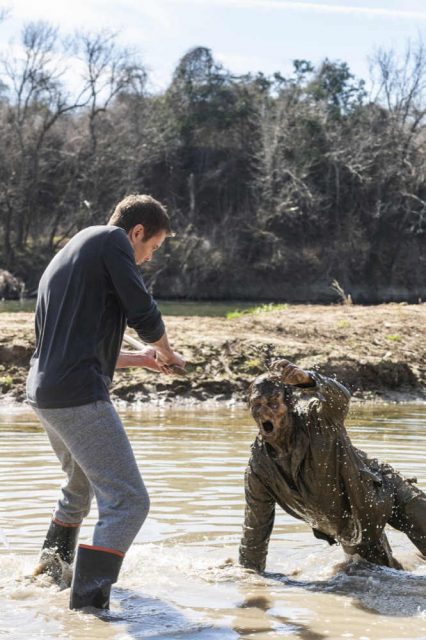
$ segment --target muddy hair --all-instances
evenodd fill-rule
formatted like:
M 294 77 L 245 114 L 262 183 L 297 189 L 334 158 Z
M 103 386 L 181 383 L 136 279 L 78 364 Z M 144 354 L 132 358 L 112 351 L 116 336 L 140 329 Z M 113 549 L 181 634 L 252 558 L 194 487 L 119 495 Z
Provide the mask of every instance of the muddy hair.
M 144 240 L 148 240 L 161 231 L 165 231 L 167 236 L 173 235 L 171 229 L 170 219 L 165 207 L 159 202 L 149 195 L 129 195 L 118 203 L 113 213 L 108 222 L 108 225 L 118 226 L 128 232 L 135 226 L 140 223 L 144 228 Z
M 247 397 L 249 406 L 251 405 L 251 401 L 255 391 L 262 395 L 270 396 L 277 392 L 281 392 L 283 395 L 283 401 L 287 406 L 291 406 L 294 400 L 293 393 L 293 387 L 290 385 L 283 384 L 280 380 L 279 376 L 272 374 L 263 374 L 257 378 L 250 384 Z

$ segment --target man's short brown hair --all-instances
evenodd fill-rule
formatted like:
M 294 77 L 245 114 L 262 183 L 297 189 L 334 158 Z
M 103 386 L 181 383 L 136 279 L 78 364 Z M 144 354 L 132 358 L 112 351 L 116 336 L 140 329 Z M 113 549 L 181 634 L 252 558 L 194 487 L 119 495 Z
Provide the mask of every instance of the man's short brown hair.
M 113 225 L 121 228 L 128 232 L 138 224 L 142 224 L 144 228 L 144 240 L 148 240 L 161 231 L 165 231 L 168 236 L 173 235 L 171 230 L 170 219 L 165 207 L 159 202 L 149 195 L 129 195 L 118 203 L 111 217 L 108 222 L 108 225 Z

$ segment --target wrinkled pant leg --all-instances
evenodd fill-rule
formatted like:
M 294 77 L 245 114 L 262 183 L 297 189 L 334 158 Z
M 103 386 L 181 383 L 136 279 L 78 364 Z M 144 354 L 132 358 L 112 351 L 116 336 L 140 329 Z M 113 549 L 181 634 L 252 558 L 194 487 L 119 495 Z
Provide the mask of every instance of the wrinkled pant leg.
M 41 410 L 50 423 L 55 425 L 72 456 L 88 479 L 94 491 L 98 506 L 99 518 L 94 530 L 93 541 L 94 546 L 117 550 L 123 553 L 127 551 L 147 516 L 149 508 L 149 498 L 138 468 L 131 446 L 120 419 L 110 402 L 96 402 L 69 409 L 45 409 Z M 70 411 L 73 419 L 67 418 Z M 67 420 L 63 421 L 66 413 Z
M 418 488 L 413 480 L 407 480 L 398 472 L 388 465 L 382 465 L 384 472 L 384 478 L 390 489 L 393 493 L 393 504 L 391 516 L 388 520 L 388 524 L 406 534 L 413 543 L 426 558 L 426 494 Z
M 89 512 L 94 493 L 93 489 L 87 477 L 76 461 L 62 438 L 58 429 L 47 421 L 42 412 L 36 409 L 35 411 L 44 427 L 52 448 L 60 462 L 61 466 L 67 477 L 66 482 L 62 485 L 61 490 L 62 495 L 58 501 L 52 518 L 59 523 L 70 524 L 80 524 Z M 69 415 L 62 418 L 65 428 L 68 420 L 72 419 L 72 410 L 66 410 Z
M 351 556 L 358 555 L 363 559 L 369 562 L 379 565 L 398 569 L 402 568 L 399 562 L 393 557 L 391 548 L 386 535 L 383 531 L 379 540 L 369 540 L 359 545 L 349 546 L 342 544 L 342 547 L 346 554 Z
M 418 495 L 412 498 L 409 502 L 403 503 L 396 502 L 391 517 L 388 522 L 392 527 L 405 533 L 421 553 L 426 557 L 426 495 L 418 489 L 413 487 Z

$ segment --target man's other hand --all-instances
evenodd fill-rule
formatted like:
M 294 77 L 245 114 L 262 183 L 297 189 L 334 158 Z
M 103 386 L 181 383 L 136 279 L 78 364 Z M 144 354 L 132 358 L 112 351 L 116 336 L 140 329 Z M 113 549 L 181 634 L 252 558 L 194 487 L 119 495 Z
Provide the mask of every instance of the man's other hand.
M 155 349 L 151 347 L 147 347 L 139 351 L 121 351 L 117 363 L 117 368 L 134 367 L 141 367 L 158 372 L 162 372 L 162 367 L 157 358 L 157 354 Z

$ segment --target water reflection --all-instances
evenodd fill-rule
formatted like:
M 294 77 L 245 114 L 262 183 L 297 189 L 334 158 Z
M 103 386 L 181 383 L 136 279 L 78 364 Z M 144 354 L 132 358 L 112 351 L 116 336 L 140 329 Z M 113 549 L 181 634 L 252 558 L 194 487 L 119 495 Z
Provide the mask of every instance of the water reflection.
M 63 476 L 45 435 L 31 413 L 1 411 L 0 416 L 0 599 L 2 610 L 0 634 L 15 638 L 167 638 L 177 639 L 292 638 L 318 639 L 323 638 L 418 639 L 426 637 L 426 566 L 418 559 L 415 549 L 404 535 L 390 530 L 390 539 L 396 555 L 411 571 L 397 572 L 360 563 L 342 566 L 343 552 L 313 538 L 309 528 L 278 510 L 265 577 L 244 571 L 235 563 L 243 515 L 243 476 L 255 430 L 246 411 L 235 407 L 218 410 L 176 411 L 166 408 L 122 414 L 152 500 L 150 516 L 125 560 L 121 578 L 114 592 L 110 622 L 67 611 L 68 591 L 59 593 L 53 585 L 29 584 L 24 577 L 34 565 Z M 420 488 L 426 489 L 426 406 L 354 407 L 348 424 L 353 443 L 411 475 L 417 475 Z M 82 541 L 89 541 L 95 518 L 93 511 L 82 528 Z

